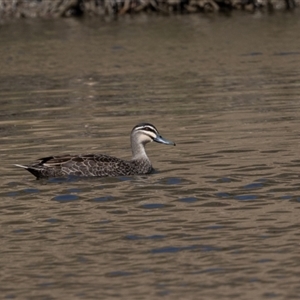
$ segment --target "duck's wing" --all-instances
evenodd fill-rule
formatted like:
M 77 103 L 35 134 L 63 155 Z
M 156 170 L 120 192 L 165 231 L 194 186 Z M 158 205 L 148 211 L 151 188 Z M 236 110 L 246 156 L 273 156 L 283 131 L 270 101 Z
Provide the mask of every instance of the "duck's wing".
M 17 165 L 16 166 L 24 168 L 38 178 L 45 177 L 62 177 L 70 175 L 79 176 L 98 176 L 102 177 L 109 176 L 129 175 L 133 173 L 132 164 L 128 161 L 102 154 L 88 154 L 72 155 L 66 154 L 68 155 L 56 156 L 52 156 L 41 158 L 27 166 Z
M 111 156 L 106 155 L 102 154 L 89 154 L 85 155 L 80 155 L 71 158 L 71 160 L 62 165 L 69 170 L 73 170 L 71 175 L 82 176 L 97 176 L 101 177 L 112 176 L 129 175 L 133 174 L 133 167 L 131 162 Z

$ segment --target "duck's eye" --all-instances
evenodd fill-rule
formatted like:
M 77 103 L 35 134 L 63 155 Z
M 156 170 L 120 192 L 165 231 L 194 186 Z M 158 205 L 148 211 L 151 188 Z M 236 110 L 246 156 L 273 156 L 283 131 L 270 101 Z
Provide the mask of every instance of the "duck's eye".
M 149 131 L 151 130 L 147 127 L 145 127 L 144 129 L 145 131 Z

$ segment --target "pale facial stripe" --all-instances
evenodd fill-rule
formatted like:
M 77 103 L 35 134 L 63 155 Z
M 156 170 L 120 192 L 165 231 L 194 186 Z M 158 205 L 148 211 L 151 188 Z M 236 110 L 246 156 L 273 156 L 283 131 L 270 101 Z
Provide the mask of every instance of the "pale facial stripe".
M 149 125 L 144 125 L 137 127 L 133 130 L 137 131 L 141 131 L 145 134 L 154 139 L 158 134 L 159 136 L 158 132 L 153 126 Z

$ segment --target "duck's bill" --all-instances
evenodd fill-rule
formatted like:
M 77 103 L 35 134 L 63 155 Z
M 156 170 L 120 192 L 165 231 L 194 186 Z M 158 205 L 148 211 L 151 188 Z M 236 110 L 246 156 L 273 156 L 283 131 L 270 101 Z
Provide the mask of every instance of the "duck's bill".
M 158 137 L 154 138 L 154 141 L 158 143 L 166 144 L 167 145 L 171 145 L 175 146 L 176 144 L 173 142 L 166 139 L 161 136 L 156 136 Z

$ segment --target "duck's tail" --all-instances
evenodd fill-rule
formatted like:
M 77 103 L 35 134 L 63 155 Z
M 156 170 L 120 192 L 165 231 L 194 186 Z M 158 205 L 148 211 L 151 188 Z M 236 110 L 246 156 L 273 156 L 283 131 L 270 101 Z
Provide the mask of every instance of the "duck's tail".
M 29 168 L 30 167 L 22 165 L 16 164 L 14 164 L 14 166 L 26 169 L 28 170 Z
M 17 167 L 19 167 L 25 169 L 32 174 L 38 179 L 42 176 L 41 175 L 40 170 L 30 166 L 26 166 L 17 164 L 13 164 Z

